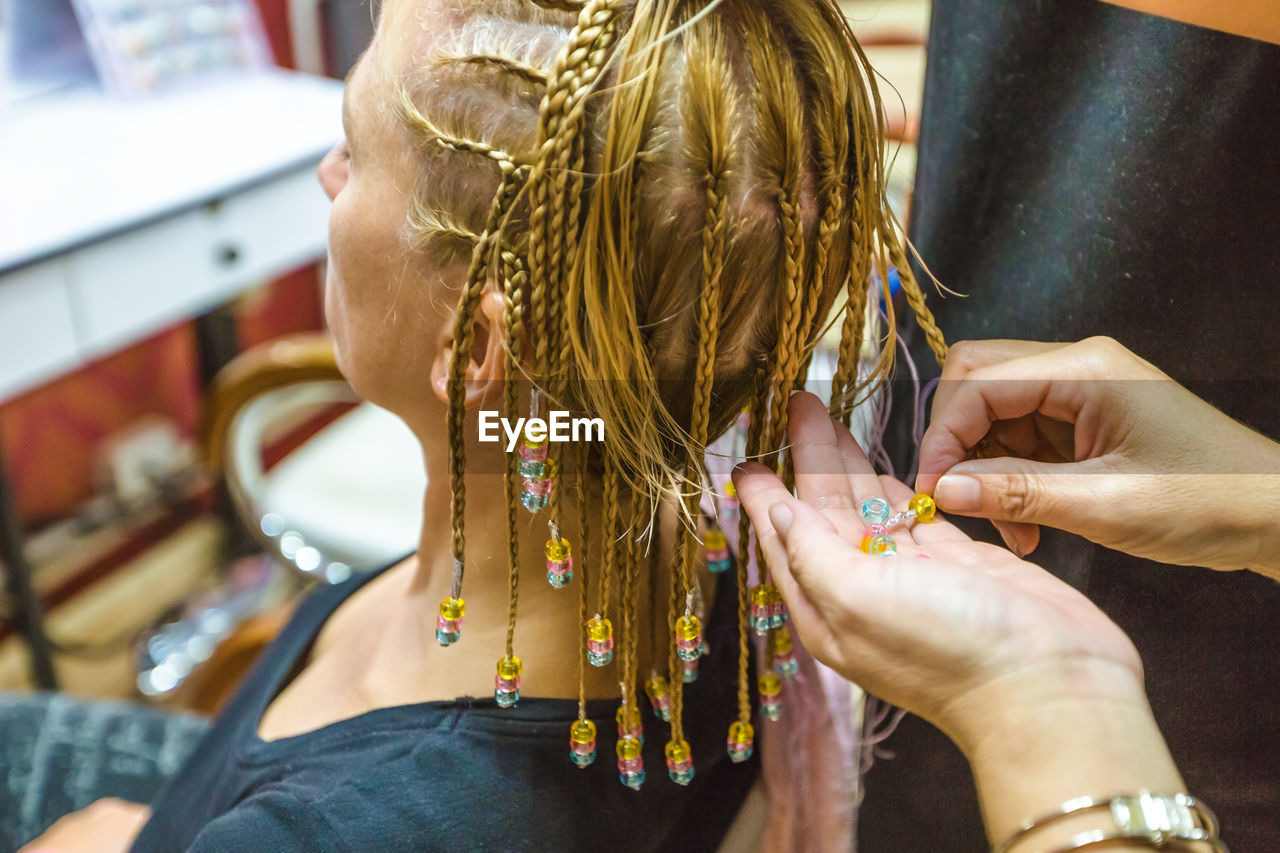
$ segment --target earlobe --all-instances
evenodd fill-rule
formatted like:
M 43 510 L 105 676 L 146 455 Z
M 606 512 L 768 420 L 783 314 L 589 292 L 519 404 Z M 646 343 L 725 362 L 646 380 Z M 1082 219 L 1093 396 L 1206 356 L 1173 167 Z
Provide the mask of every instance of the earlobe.
M 499 398 L 502 384 L 505 379 L 505 354 L 503 320 L 504 300 L 501 292 L 485 289 L 475 316 L 472 347 L 465 371 L 464 408 L 474 409 Z M 430 378 L 432 391 L 440 401 L 448 403 L 448 378 L 453 351 L 453 340 L 444 341 L 433 359 Z

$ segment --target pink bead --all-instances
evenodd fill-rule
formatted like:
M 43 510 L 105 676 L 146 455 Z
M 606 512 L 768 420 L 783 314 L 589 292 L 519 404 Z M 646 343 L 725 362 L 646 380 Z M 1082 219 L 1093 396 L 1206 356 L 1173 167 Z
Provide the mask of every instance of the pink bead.
M 441 616 L 437 616 L 437 626 L 438 630 L 448 633 L 458 633 L 460 629 L 461 620 L 448 620 Z
M 495 685 L 496 689 L 505 692 L 513 692 L 519 689 L 520 679 L 506 679 L 499 677 L 495 677 Z
M 634 759 L 618 759 L 618 769 L 620 773 L 634 773 L 643 770 L 643 758 L 638 758 Z
M 538 462 L 545 461 L 549 446 L 545 443 L 532 447 L 522 442 L 517 450 L 519 459 L 525 461 Z
M 614 649 L 614 644 L 612 639 L 602 641 L 588 640 L 588 649 L 593 652 L 599 654 L 604 654 Z
M 675 762 L 668 760 L 667 764 L 669 771 L 678 773 L 689 770 L 693 765 L 691 758 L 683 761 Z
M 710 561 L 728 560 L 730 555 L 727 547 L 708 551 L 705 557 Z
M 596 743 L 594 740 L 587 743 L 583 743 L 571 742 L 571 748 L 574 753 L 581 755 L 588 755 L 595 751 L 596 747 Z
M 919 558 L 928 559 L 934 559 L 930 554 L 923 552 L 918 552 L 915 556 Z

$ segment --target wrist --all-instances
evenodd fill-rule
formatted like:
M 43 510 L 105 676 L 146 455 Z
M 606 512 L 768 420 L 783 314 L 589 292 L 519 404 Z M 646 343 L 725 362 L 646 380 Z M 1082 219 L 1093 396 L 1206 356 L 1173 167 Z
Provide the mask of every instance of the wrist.
M 977 724 L 958 727 L 953 736 L 969 760 L 975 776 L 989 836 L 993 842 L 1006 838 L 1024 821 L 1052 811 L 1065 801 L 1082 796 L 1103 797 L 1145 789 L 1171 793 L 1183 790 L 1183 784 L 1149 708 L 1139 675 L 1127 666 L 1113 662 L 1092 660 L 1067 663 L 1050 671 L 1030 671 L 990 684 L 962 700 L 971 704 L 962 715 Z M 1067 834 L 1080 827 L 1067 821 L 1060 829 Z

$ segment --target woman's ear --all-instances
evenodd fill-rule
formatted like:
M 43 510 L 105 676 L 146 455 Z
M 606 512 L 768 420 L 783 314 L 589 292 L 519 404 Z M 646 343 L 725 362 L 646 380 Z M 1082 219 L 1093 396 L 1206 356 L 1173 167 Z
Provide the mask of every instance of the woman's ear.
M 468 409 L 478 408 L 484 404 L 498 399 L 505 379 L 505 352 L 503 320 L 505 301 L 502 293 L 495 289 L 486 288 L 481 297 L 474 321 L 472 345 L 465 371 L 464 407 Z M 453 351 L 453 341 L 451 337 L 442 342 L 433 360 L 431 370 L 431 388 L 439 400 L 448 403 L 448 377 Z

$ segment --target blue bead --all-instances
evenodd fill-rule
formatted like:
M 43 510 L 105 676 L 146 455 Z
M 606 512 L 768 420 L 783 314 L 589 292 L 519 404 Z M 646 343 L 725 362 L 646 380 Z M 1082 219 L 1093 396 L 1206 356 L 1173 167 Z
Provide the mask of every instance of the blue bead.
M 890 508 L 887 502 L 882 499 L 877 497 L 872 497 L 863 502 L 860 511 L 864 521 L 869 525 L 874 524 L 884 524 L 890 516 Z
M 561 574 L 547 571 L 547 580 L 552 587 L 558 589 L 563 589 L 570 583 L 573 577 L 572 571 L 565 572 Z
M 690 767 L 689 769 L 681 771 L 673 771 L 669 770 L 669 776 L 673 782 L 682 785 L 688 785 L 694 779 L 694 768 Z
M 518 472 L 521 477 L 528 479 L 534 479 L 543 477 L 545 466 L 545 462 L 540 460 L 536 461 L 532 460 L 521 460 L 518 465 Z
M 593 666 L 602 667 L 607 665 L 612 662 L 614 654 L 612 650 L 604 653 L 599 653 L 588 650 L 587 654 L 589 663 Z
M 625 786 L 638 791 L 645 781 L 645 772 L 641 770 L 637 772 L 626 774 L 619 774 L 620 781 Z
M 514 706 L 519 701 L 520 695 L 518 690 L 508 692 L 495 690 L 495 700 L 500 707 L 506 708 Z
M 708 562 L 708 569 L 713 573 L 721 573 L 729 570 L 731 561 L 728 558 L 723 560 L 712 560 Z
M 753 617 L 751 620 L 752 627 L 755 632 L 762 635 L 766 633 L 771 626 L 771 622 L 770 617 Z
M 733 762 L 738 763 L 748 760 L 753 755 L 753 746 L 749 745 L 742 749 L 728 748 L 728 754 Z
M 580 768 L 584 768 L 593 763 L 596 757 L 596 750 L 592 750 L 589 754 L 584 755 L 577 753 L 570 749 L 569 753 L 572 762 Z
M 437 628 L 436 633 L 436 638 L 441 646 L 448 646 L 458 641 L 461 632 L 446 632 Z

